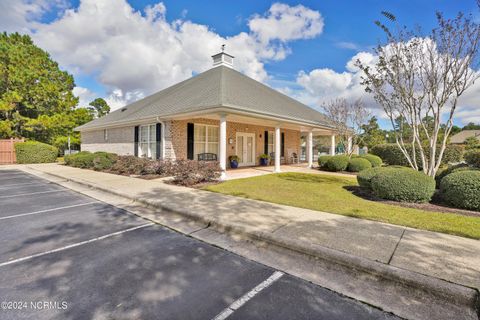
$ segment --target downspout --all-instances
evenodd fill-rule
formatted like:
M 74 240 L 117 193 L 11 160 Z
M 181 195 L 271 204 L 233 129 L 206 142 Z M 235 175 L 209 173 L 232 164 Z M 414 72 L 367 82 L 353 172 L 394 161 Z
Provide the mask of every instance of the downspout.
M 165 122 L 160 120 L 158 116 L 157 115 L 156 120 L 159 123 L 161 123 L 162 130 L 161 131 L 161 159 L 164 160 L 165 158 L 165 128 L 166 130 Z

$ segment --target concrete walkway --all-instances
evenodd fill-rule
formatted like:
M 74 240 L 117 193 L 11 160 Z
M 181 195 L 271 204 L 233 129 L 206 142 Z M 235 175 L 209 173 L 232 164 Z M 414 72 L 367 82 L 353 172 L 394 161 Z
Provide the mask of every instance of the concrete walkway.
M 258 176 L 270 174 L 274 174 L 274 166 L 256 166 L 254 167 L 246 167 L 234 169 L 227 169 L 227 175 L 226 180 L 231 180 Z M 357 175 L 342 173 L 321 171 L 315 168 L 308 168 L 307 164 L 301 163 L 302 164 L 297 164 L 281 165 L 281 172 L 294 172 L 316 174 L 324 174 L 355 178 Z
M 51 175 L 72 181 L 183 215 L 193 219 L 215 224 L 219 229 L 253 235 L 252 237 L 268 241 L 273 241 L 309 254 L 326 254 L 336 259 L 350 259 L 362 265 L 369 261 L 376 262 L 372 266 L 386 271 L 392 265 L 396 273 L 403 270 L 446 281 L 471 288 L 480 289 L 480 241 L 449 235 L 359 219 L 339 215 L 258 201 L 166 184 L 160 181 L 152 181 L 68 167 L 55 164 L 16 166 L 26 171 Z

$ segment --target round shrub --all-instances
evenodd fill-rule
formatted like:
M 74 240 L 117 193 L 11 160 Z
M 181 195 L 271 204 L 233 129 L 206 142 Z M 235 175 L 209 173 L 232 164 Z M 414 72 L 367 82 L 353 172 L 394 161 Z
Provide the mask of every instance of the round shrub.
M 382 165 L 383 163 L 382 159 L 378 156 L 371 154 L 365 154 L 367 155 L 363 155 L 360 157 L 367 160 L 371 163 L 372 167 L 378 167 Z
M 93 168 L 94 164 L 93 161 L 95 156 L 94 154 L 87 151 L 83 151 L 75 154 L 69 155 L 68 155 L 64 157 L 65 164 L 69 166 L 81 168 Z
M 361 171 L 357 176 L 357 181 L 360 187 L 365 190 L 370 191 L 371 191 L 371 179 L 379 173 L 392 168 L 390 167 L 374 167 L 372 168 L 366 169 Z
M 435 180 L 421 172 L 410 169 L 391 168 L 391 169 L 380 172 L 371 179 L 371 187 L 375 195 L 381 198 L 389 200 L 408 202 L 429 202 L 435 191 Z
M 349 157 L 348 156 L 340 155 L 336 155 L 327 160 L 326 165 L 325 165 L 327 170 L 336 172 L 339 171 L 344 171 L 347 169 L 349 161 Z
M 113 153 L 101 152 L 96 152 L 95 154 L 94 152 L 93 163 L 93 169 L 97 171 L 99 171 L 110 170 L 118 159 L 117 155 Z
M 326 164 L 328 160 L 332 158 L 332 156 L 328 155 L 322 155 L 324 156 L 319 156 L 318 159 L 318 164 L 321 169 L 326 169 Z
M 460 208 L 476 210 L 480 210 L 480 171 L 476 170 L 465 170 L 452 173 L 442 179 L 440 185 L 440 191 L 443 198 L 447 203 L 455 207 Z
M 470 165 L 477 168 L 480 168 L 480 151 L 478 150 L 473 150 L 475 151 L 470 151 L 465 154 L 464 159 L 465 157 L 465 162 Z
M 435 177 L 436 182 L 436 186 L 439 190 L 440 186 L 441 180 L 446 176 L 452 173 L 460 171 L 471 170 L 480 170 L 480 168 L 478 168 L 472 167 L 467 164 L 463 163 L 462 163 L 455 165 L 451 165 L 446 168 L 437 171 L 437 173 Z
M 366 159 L 362 158 L 353 158 L 352 160 L 351 158 L 348 164 L 348 171 L 353 172 L 359 172 L 366 169 L 372 168 L 372 164 Z
M 15 144 L 16 162 L 20 164 L 43 163 L 51 163 L 56 161 L 58 154 L 58 149 L 55 147 L 44 143 L 33 141 L 29 141 L 27 142 L 20 142 Z

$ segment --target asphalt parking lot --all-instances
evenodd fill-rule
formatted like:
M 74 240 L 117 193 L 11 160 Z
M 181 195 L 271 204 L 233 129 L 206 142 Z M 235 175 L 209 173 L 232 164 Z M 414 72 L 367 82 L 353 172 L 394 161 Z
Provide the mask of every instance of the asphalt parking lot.
M 152 223 L 123 210 L 69 190 L 18 170 L 7 169 L 0 172 L 0 319 L 236 319 L 395 319 L 391 315 L 300 279 Z

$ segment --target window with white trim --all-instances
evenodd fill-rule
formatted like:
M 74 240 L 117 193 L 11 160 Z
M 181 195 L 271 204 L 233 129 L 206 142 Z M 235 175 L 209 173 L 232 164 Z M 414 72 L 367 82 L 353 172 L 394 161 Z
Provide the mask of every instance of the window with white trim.
M 156 157 L 156 123 L 151 125 L 143 125 L 139 127 L 139 151 L 138 153 L 139 157 L 143 157 L 155 159 Z
M 108 141 L 108 129 L 104 129 L 104 141 Z
M 268 133 L 268 155 L 269 155 L 274 152 L 275 152 L 274 141 L 274 132 L 270 131 Z
M 217 126 L 198 124 L 194 124 L 194 159 L 197 160 L 198 158 L 198 154 L 205 153 L 213 153 L 218 155 L 219 149 L 219 127 Z

